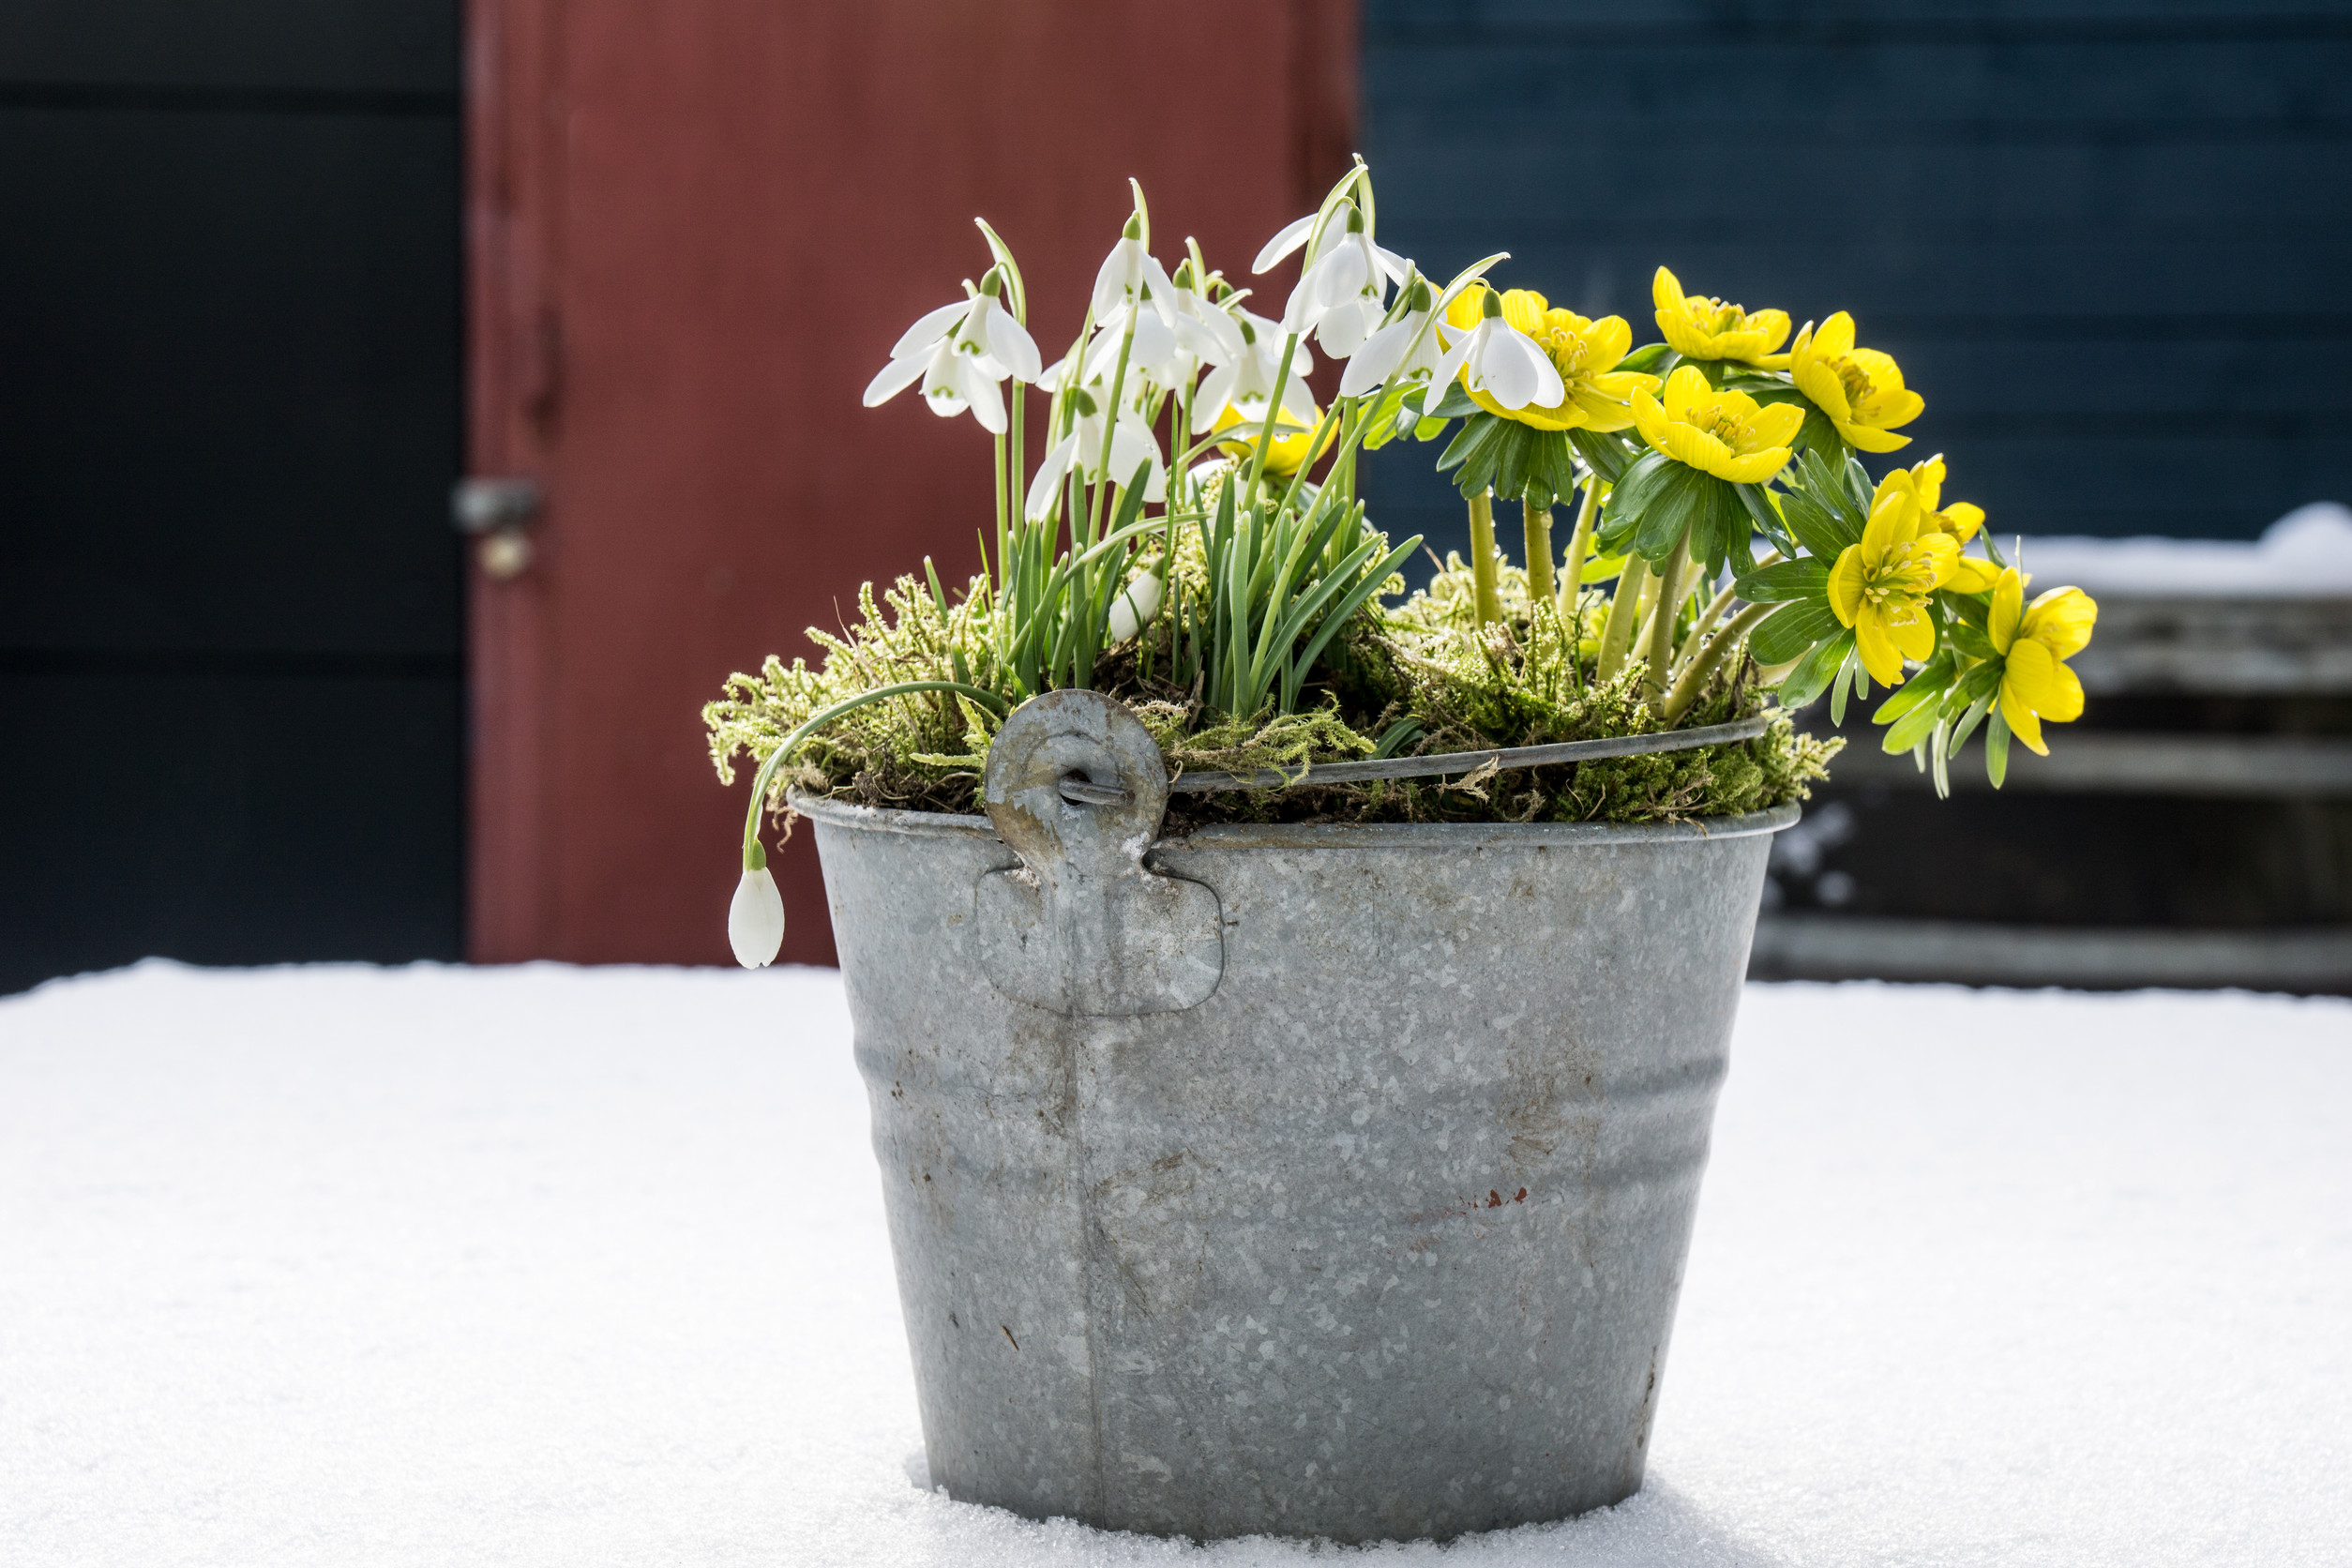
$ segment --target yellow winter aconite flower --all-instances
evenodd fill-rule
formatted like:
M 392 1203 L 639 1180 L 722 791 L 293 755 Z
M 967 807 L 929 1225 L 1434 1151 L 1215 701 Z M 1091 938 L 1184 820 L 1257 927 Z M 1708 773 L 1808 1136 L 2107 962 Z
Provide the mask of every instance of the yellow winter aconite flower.
M 1928 596 L 1950 580 L 1959 557 L 1958 542 L 1937 529 L 1922 529 L 1922 516 L 1913 489 L 1891 476 L 1877 486 L 1861 543 L 1845 548 L 1829 572 L 1828 602 L 1840 623 L 1853 629 L 1864 667 L 1872 678 L 1887 686 L 1900 685 L 1904 660 L 1924 661 L 1935 652 L 1936 629 L 1927 609 Z
M 1759 484 L 1780 472 L 1791 458 L 1789 445 L 1802 426 L 1804 411 L 1794 403 L 1759 404 L 1741 391 L 1712 388 L 1696 366 L 1679 366 L 1666 381 L 1662 400 L 1645 388 L 1635 388 L 1631 396 L 1631 420 L 1652 447 L 1677 460 L 1729 482 Z
M 1905 387 L 1901 371 L 1892 357 L 1879 351 L 1857 347 L 1855 324 L 1848 312 L 1839 311 L 1816 327 L 1809 322 L 1797 338 L 1788 361 L 1791 376 L 1799 389 L 1829 416 L 1842 439 L 1859 450 L 1884 453 L 1907 445 L 1911 438 L 1892 433 L 1892 429 L 1914 421 L 1923 410 L 1923 399 Z
M 1661 265 L 1653 278 L 1653 299 L 1658 325 L 1668 345 L 1685 359 L 1740 361 L 1766 369 L 1786 369 L 1789 356 L 1774 353 L 1788 339 L 1791 324 L 1787 312 L 1771 309 L 1749 313 L 1741 307 L 1708 296 L 1685 295 L 1674 273 Z
M 2079 680 L 2063 661 L 2088 644 L 2097 613 L 2096 602 L 2076 587 L 2055 589 L 2037 597 L 2029 606 L 2024 603 L 2025 574 L 2013 567 L 2002 572 L 1995 588 L 1987 626 L 1987 638 L 2005 662 L 1998 695 L 1999 713 L 2016 737 L 2038 755 L 2048 755 L 2041 731 L 2041 721 L 2064 722 L 2078 718 L 2084 708 L 2084 693 Z
M 1321 410 L 1310 408 L 1303 414 L 1292 405 L 1277 415 L 1277 428 L 1302 422 L 1306 428 L 1274 437 L 1265 467 L 1268 474 L 1286 475 L 1295 473 L 1306 456 L 1306 448 L 1312 430 L 1321 419 Z M 1217 418 L 1211 431 L 1244 427 L 1235 432 L 1247 438 L 1219 443 L 1219 450 L 1239 460 L 1256 448 L 1258 432 L 1263 428 L 1268 404 L 1264 398 L 1244 398 L 1229 403 Z M 1326 430 L 1315 455 L 1319 457 L 1330 448 L 1336 434 L 1335 429 Z
M 1982 507 L 1964 502 L 1938 508 L 1947 470 L 1941 454 L 1888 475 L 1882 485 L 1907 489 L 1919 510 L 1922 532 L 1939 531 L 1952 536 L 1956 543 L 1964 546 L 1981 531 L 1985 516 Z M 1993 588 L 2000 569 L 1988 560 L 1963 556 L 1956 563 L 1952 577 L 1943 585 L 1955 592 L 1967 594 L 1983 593 Z
M 1508 290 L 1500 294 L 1503 320 L 1536 342 L 1558 369 L 1565 389 L 1561 402 L 1548 407 L 1531 404 L 1518 409 L 1506 409 L 1485 391 L 1471 391 L 1472 400 L 1487 411 L 1540 430 L 1561 430 L 1581 428 L 1602 432 L 1621 430 L 1634 424 L 1628 400 L 1636 389 L 1656 390 L 1658 377 L 1613 369 L 1631 348 L 1632 330 L 1621 316 L 1591 320 L 1567 309 L 1549 307 L 1545 295 L 1532 291 Z M 1483 315 L 1485 285 L 1474 283 L 1457 294 L 1446 309 L 1447 324 L 1465 332 L 1475 327 Z

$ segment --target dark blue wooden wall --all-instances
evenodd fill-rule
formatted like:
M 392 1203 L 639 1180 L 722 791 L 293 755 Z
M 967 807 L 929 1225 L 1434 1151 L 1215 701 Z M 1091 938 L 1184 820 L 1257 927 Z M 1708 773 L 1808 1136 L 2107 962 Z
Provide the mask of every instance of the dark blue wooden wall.
M 1845 0 L 1840 2 L 1366 0 L 1364 149 L 1379 176 L 1380 239 L 1442 275 L 1494 249 L 1514 252 L 1498 276 L 1591 315 L 1624 314 L 1642 342 L 1655 339 L 1648 280 L 1663 262 L 1694 292 L 1788 310 L 1799 322 L 1850 309 L 1865 343 L 1892 353 L 1928 406 L 1902 460 L 1947 452 L 1956 497 L 1979 500 L 2003 533 L 2249 536 L 2298 504 L 2352 493 L 2352 4 L 2310 0 Z M 1428 474 L 1428 447 L 1380 453 L 1367 475 L 1383 527 L 1460 539 L 1459 502 Z

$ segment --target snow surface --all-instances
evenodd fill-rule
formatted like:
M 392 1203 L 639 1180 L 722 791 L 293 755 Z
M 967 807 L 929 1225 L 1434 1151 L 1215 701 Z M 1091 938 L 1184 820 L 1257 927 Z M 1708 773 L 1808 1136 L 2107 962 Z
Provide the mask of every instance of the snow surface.
M 2021 556 L 2037 591 L 2072 584 L 2094 595 L 2125 597 L 2167 596 L 2328 597 L 2352 596 L 2352 510 L 2330 501 L 2299 506 L 2269 526 L 2258 541 L 2232 541 L 2149 536 L 2105 538 L 2052 535 L 2024 538 Z M 1999 539 L 2006 554 L 2010 541 Z
M 2230 995 L 2010 993 L 1885 986 L 1753 988 L 1747 995 L 1644 1493 L 1621 1507 L 1561 1525 L 1354 1553 L 1258 1539 L 1205 1548 L 1022 1520 L 921 1490 L 920 1440 L 866 1121 L 838 983 L 829 972 L 324 968 L 204 972 L 155 962 L 0 1002 L 0 1564 L 2313 1564 L 2352 1561 L 2352 1003 Z

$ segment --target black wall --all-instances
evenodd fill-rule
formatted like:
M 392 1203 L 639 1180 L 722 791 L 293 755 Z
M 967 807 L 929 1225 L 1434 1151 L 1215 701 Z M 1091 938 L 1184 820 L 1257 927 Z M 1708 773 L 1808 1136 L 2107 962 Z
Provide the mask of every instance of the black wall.
M 0 989 L 156 953 L 209 962 L 457 957 L 460 943 L 460 558 L 445 515 L 460 446 L 459 44 L 456 0 L 11 0 L 0 12 Z
M 1591 315 L 1621 314 L 1654 341 L 1649 279 L 1662 262 L 1693 292 L 1787 309 L 1799 323 L 1850 309 L 1867 344 L 1892 352 L 1928 403 L 1903 460 L 1946 451 L 1955 497 L 1979 501 L 2001 533 L 2251 536 L 2297 504 L 2352 496 L 2352 5 L 2318 0 L 1593 0 L 1580 4 L 1366 0 L 1364 137 L 1379 180 L 1380 239 L 1442 277 L 1496 248 L 1515 253 L 1496 276 Z M 1377 453 L 1366 475 L 1383 527 L 1460 546 L 1460 502 L 1427 473 L 1433 446 Z

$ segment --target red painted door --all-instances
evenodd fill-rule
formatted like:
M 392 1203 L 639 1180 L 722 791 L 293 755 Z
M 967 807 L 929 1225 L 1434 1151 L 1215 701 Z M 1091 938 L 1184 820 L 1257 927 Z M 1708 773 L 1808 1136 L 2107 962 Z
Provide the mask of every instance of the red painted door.
M 537 479 L 544 497 L 528 565 L 504 579 L 475 567 L 470 588 L 470 953 L 479 960 L 720 962 L 746 783 L 717 788 L 698 716 L 728 672 L 807 649 L 802 628 L 834 623 L 861 582 L 915 568 L 926 552 L 962 575 L 973 570 L 991 459 L 966 421 L 938 422 L 912 397 L 869 413 L 858 396 L 903 326 L 988 264 L 972 216 L 988 216 L 1023 261 L 1041 344 L 1072 335 L 1084 291 L 1127 209 L 1126 176 L 1143 179 L 1166 251 L 1189 232 L 1230 275 L 1343 170 L 1351 143 L 1356 59 L 1354 0 L 1214 0 L 1184 8 L 1063 0 L 982 5 L 763 0 L 469 0 L 470 471 Z M 788 961 L 833 961 L 813 847 L 803 833 L 778 863 L 789 913 Z

